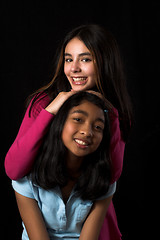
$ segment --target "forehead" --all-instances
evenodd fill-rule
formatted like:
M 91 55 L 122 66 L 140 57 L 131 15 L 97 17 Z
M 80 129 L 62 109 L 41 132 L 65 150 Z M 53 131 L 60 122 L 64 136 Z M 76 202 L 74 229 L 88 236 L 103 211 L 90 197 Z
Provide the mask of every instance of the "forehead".
M 90 52 L 89 50 L 83 42 L 84 41 L 82 41 L 76 37 L 72 39 L 71 39 L 66 46 L 65 51 L 65 53 L 69 53 L 74 52 L 72 53 L 76 53 L 80 54 L 79 53 L 87 52 L 91 53 Z
M 105 120 L 104 116 L 104 112 L 101 108 L 94 104 L 88 101 L 85 100 L 77 106 L 73 107 L 70 111 L 69 114 L 79 113 L 85 115 L 85 116 L 93 119 L 97 119 L 102 118 L 100 119 Z

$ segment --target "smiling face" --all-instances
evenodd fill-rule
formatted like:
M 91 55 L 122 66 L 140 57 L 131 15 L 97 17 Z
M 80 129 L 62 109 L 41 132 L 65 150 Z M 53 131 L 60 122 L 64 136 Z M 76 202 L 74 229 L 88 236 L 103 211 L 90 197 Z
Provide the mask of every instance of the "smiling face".
M 97 106 L 88 101 L 84 101 L 79 105 L 71 109 L 66 120 L 62 133 L 62 140 L 64 144 L 68 150 L 68 156 L 71 158 L 79 157 L 82 158 L 87 155 L 96 151 L 100 144 L 102 140 L 103 136 L 104 123 L 105 121 L 103 110 Z
M 71 86 L 74 91 L 82 91 L 92 89 L 96 84 L 96 76 L 93 58 L 89 50 L 82 41 L 75 37 L 67 44 L 64 55 L 65 57 L 64 72 L 69 81 L 69 82 Z

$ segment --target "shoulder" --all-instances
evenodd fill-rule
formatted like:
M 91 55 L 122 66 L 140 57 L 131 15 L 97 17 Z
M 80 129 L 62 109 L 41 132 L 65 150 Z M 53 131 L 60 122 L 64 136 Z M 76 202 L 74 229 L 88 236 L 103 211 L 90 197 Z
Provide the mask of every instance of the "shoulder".
M 119 121 L 119 115 L 118 110 L 114 107 L 109 111 L 108 115 L 109 113 L 109 118 L 112 123 L 114 121 L 117 120 Z
M 36 117 L 38 116 L 42 109 L 46 108 L 46 107 L 50 102 L 51 101 L 48 95 L 46 94 L 48 93 L 42 92 L 37 94 L 32 98 L 32 99 L 29 105 L 30 113 L 31 117 L 37 118 Z
M 115 181 L 114 183 L 110 184 L 109 187 L 108 191 L 105 193 L 107 194 L 105 194 L 101 197 L 95 200 L 101 200 L 106 199 L 112 196 L 116 191 L 116 185 L 117 185 Z
M 24 196 L 30 198 L 34 198 L 33 191 L 33 189 L 31 181 L 30 182 L 29 177 L 26 176 L 26 177 L 20 179 L 16 181 L 14 180 L 12 180 L 12 186 L 15 191 Z

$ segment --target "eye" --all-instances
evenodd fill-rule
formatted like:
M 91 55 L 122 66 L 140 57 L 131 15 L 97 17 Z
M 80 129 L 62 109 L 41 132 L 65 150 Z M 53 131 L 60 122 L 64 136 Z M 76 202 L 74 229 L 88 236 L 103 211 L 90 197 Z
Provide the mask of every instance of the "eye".
M 95 125 L 95 130 L 99 132 L 103 132 L 104 128 L 103 127 L 99 125 Z
M 82 122 L 82 119 L 80 118 L 74 118 L 72 119 L 76 122 Z
M 72 58 L 65 58 L 65 62 L 69 63 L 73 61 Z
M 89 62 L 93 60 L 89 58 L 88 58 L 84 58 L 80 61 L 85 62 Z

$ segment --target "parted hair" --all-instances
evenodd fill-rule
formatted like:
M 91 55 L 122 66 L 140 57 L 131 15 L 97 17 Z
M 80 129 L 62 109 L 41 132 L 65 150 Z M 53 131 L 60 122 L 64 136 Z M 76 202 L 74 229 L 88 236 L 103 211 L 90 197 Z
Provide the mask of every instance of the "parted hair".
M 51 76 L 51 81 L 45 86 L 39 89 L 34 93 L 30 96 L 30 100 L 35 94 L 36 96 L 32 102 L 31 108 L 39 96 L 40 95 L 36 93 L 43 93 L 44 91 L 48 94 L 51 99 L 55 98 L 59 92 L 64 91 L 70 91 L 71 87 L 67 78 L 64 72 L 64 56 L 65 48 L 69 42 L 71 40 L 76 37 L 82 41 L 90 51 L 92 55 L 96 73 L 97 76 L 96 81 L 96 86 L 93 90 L 100 92 L 119 112 L 120 127 L 122 135 L 123 140 L 127 141 L 130 130 L 130 126 L 132 121 L 132 107 L 126 84 L 126 79 L 124 70 L 123 63 L 117 42 L 113 35 L 108 31 L 102 27 L 93 23 L 88 25 L 82 25 L 70 31 L 65 37 L 62 43 L 60 48 L 58 48 L 53 64 Z
M 95 105 L 104 110 L 105 126 L 103 132 L 103 137 L 101 142 L 99 146 L 96 151 L 86 156 L 83 161 L 81 168 L 81 174 L 77 181 L 76 185 L 76 189 L 77 196 L 79 196 L 84 200 L 94 200 L 102 196 L 107 193 L 109 186 L 111 178 L 111 168 L 109 152 L 110 142 L 110 134 L 109 119 L 108 114 L 109 108 L 103 100 L 94 94 L 86 92 L 78 92 L 70 97 L 62 106 L 54 118 L 46 135 L 36 160 L 35 161 L 31 174 L 31 178 L 33 183 L 47 190 L 52 189 L 58 185 L 58 186 L 62 187 L 66 185 L 70 177 L 67 171 L 66 162 L 66 153 L 67 149 L 64 144 L 62 140 L 62 134 L 63 128 L 69 112 L 73 107 L 77 106 L 82 103 L 83 100 L 88 101 Z

